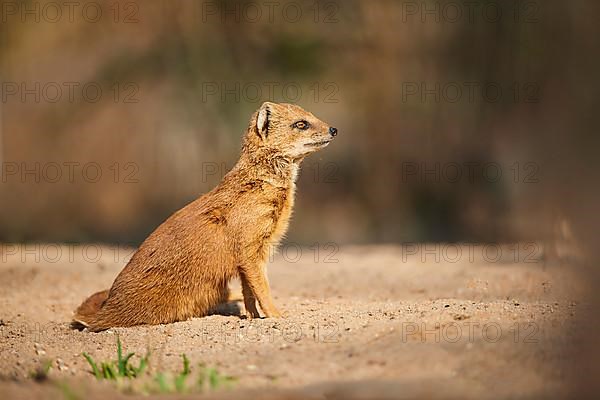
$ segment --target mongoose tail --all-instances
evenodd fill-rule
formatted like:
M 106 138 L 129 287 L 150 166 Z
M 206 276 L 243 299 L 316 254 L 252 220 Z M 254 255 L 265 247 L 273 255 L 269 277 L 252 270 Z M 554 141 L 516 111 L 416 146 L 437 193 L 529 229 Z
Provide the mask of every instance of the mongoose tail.
M 72 326 L 81 329 L 88 327 L 93 324 L 96 316 L 110 293 L 108 289 L 96 293 L 87 298 L 76 310 L 73 319 Z

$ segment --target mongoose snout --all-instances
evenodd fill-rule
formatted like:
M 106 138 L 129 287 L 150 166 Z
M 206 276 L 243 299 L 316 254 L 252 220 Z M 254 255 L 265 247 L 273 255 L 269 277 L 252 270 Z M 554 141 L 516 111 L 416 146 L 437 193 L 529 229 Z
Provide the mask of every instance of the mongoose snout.
M 306 143 L 305 146 L 311 146 L 324 147 L 328 145 L 331 141 L 333 137 L 337 136 L 337 128 L 331 127 L 329 127 L 328 131 L 329 135 L 325 136 L 324 138 L 318 137 L 317 136 L 316 141 L 310 143 Z
M 294 205 L 295 183 L 301 162 L 306 156 L 327 146 L 337 134 L 337 130 L 296 105 L 266 102 L 252 116 L 245 134 L 239 161 L 216 188 L 176 212 L 158 227 L 142 244 L 115 280 L 111 288 L 91 295 L 76 311 L 73 322 L 74 327 L 86 327 L 91 331 L 99 331 L 114 327 L 168 323 L 207 315 L 218 305 L 228 300 L 228 282 L 235 277 L 240 278 L 246 315 L 250 318 L 260 317 L 258 305 L 266 317 L 277 317 L 281 315 L 272 300 L 265 267 L 268 257 L 286 232 Z

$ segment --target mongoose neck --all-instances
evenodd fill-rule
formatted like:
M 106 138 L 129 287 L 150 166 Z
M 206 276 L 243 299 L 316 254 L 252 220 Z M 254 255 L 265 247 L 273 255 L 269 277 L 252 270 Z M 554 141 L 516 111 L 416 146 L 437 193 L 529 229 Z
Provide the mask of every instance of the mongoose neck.
M 285 156 L 273 150 L 256 148 L 246 151 L 251 149 L 245 148 L 235 168 L 234 169 L 242 172 L 252 179 L 267 181 L 275 186 L 282 187 L 292 187 L 295 183 L 301 161 L 301 159 L 294 159 Z

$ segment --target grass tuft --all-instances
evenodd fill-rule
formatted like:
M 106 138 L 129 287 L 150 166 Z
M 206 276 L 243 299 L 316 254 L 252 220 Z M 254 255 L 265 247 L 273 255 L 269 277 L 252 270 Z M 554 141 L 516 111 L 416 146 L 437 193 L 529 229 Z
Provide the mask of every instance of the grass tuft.
M 182 360 L 182 369 L 175 375 L 163 372 L 157 372 L 150 380 L 150 384 L 145 386 L 145 392 L 154 393 L 187 393 L 197 391 L 204 391 L 228 388 L 233 384 L 235 378 L 219 373 L 215 368 L 209 368 L 200 363 L 198 377 L 194 384 L 188 385 L 188 379 L 192 373 L 190 361 L 186 354 L 181 354 Z M 120 339 L 117 335 L 117 359 L 98 363 L 87 352 L 81 353 L 90 366 L 92 374 L 99 380 L 109 380 L 120 381 L 124 378 L 133 379 L 142 377 L 148 365 L 150 353 L 141 358 L 138 366 L 132 365 L 131 359 L 136 355 L 132 351 L 123 356 L 124 352 Z
M 148 365 L 149 351 L 146 356 L 142 357 L 137 367 L 130 362 L 135 353 L 132 352 L 123 357 L 122 345 L 119 336 L 117 336 L 117 360 L 113 361 L 102 362 L 98 365 L 92 357 L 87 352 L 81 353 L 91 367 L 93 375 L 99 380 L 105 379 L 110 380 L 117 380 L 121 378 L 135 378 L 142 375 Z

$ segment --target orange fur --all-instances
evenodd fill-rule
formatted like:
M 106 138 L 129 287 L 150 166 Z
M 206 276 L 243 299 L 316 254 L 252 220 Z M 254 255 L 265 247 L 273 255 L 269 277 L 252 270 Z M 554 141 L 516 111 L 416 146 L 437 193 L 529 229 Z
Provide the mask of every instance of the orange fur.
M 115 280 L 110 290 L 93 294 L 75 311 L 74 324 L 87 327 L 92 331 L 100 331 L 112 327 L 167 323 L 206 315 L 214 307 L 228 299 L 228 281 L 238 275 L 242 283 L 242 292 L 248 317 L 259 317 L 257 301 L 266 317 L 277 317 L 282 315 L 273 303 L 265 271 L 266 262 L 271 249 L 278 244 L 288 227 L 294 203 L 295 180 L 301 161 L 309 154 L 327 145 L 336 131 L 300 107 L 289 104 L 264 103 L 252 117 L 246 133 L 239 161 L 216 188 L 173 214 L 147 238 Z M 309 123 L 307 130 L 297 123 L 302 120 Z

